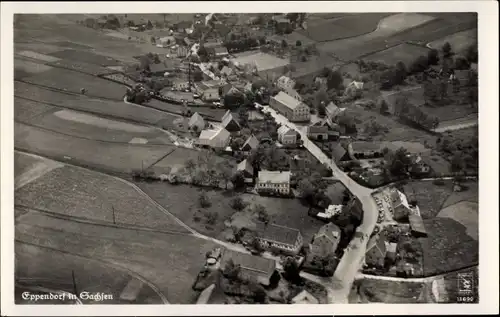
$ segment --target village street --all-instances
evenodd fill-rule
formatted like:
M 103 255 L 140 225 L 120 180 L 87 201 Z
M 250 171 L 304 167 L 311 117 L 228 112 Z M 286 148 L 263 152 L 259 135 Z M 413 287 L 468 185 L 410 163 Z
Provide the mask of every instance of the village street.
M 354 280 L 363 262 L 367 246 L 368 238 L 372 233 L 376 224 L 378 215 L 378 210 L 372 195 L 373 190 L 362 186 L 355 182 L 336 166 L 336 164 L 330 159 L 311 141 L 307 137 L 306 127 L 296 125 L 270 107 L 255 104 L 274 117 L 277 123 L 288 126 L 299 133 L 304 143 L 304 147 L 322 163 L 329 167 L 332 171 L 332 175 L 342 183 L 355 196 L 359 199 L 363 207 L 363 217 L 361 225 L 357 229 L 357 233 L 346 249 L 343 256 L 338 265 L 332 278 L 319 278 L 322 284 L 329 289 L 329 303 L 339 303 L 346 302 Z

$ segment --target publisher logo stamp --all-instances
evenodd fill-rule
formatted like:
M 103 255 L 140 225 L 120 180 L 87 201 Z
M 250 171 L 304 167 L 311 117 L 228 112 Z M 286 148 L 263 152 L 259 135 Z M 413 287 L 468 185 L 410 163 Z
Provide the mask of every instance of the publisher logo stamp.
M 457 282 L 458 296 L 457 301 L 461 303 L 467 303 L 474 302 L 474 276 L 472 272 L 467 272 L 469 273 L 458 273 L 457 278 Z

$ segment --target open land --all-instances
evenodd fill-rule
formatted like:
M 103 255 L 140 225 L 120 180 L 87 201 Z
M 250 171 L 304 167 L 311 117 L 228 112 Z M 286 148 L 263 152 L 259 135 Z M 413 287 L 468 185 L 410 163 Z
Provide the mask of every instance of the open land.
M 365 60 L 378 62 L 383 63 L 388 65 L 392 65 L 399 61 L 403 62 L 407 67 L 419 56 L 427 56 L 428 50 L 427 48 L 415 45 L 409 44 L 402 44 L 395 46 L 368 56 L 363 59 Z
M 440 49 L 447 41 L 451 45 L 452 49 L 456 52 L 461 53 L 470 45 L 477 43 L 477 28 L 468 30 L 452 34 L 443 38 L 429 43 L 428 46 L 432 48 Z
M 421 293 L 423 290 L 423 285 L 418 283 L 408 283 L 377 280 L 366 279 L 358 282 L 360 283 L 359 290 L 361 302 L 368 303 L 378 302 L 381 303 L 418 303 L 420 298 Z

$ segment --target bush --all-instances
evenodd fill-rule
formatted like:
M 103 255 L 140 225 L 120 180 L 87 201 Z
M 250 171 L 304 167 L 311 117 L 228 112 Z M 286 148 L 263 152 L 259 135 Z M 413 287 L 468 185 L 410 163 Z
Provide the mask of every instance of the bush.
M 433 184 L 438 186 L 442 186 L 446 184 L 445 183 L 442 179 L 435 179 L 434 181 L 433 179 Z
M 211 202 L 210 202 L 209 198 L 206 193 L 202 192 L 204 193 L 200 193 L 199 198 L 198 198 L 200 206 L 203 208 L 207 208 L 211 206 Z
M 230 202 L 230 206 L 234 209 L 239 211 L 243 210 L 246 206 L 246 204 L 242 198 L 238 196 L 238 197 L 233 198 Z

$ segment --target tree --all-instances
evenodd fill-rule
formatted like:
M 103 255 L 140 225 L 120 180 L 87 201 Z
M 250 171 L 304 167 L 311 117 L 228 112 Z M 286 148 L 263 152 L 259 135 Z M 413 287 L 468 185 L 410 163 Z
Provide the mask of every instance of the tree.
M 198 198 L 200 206 L 203 208 L 207 208 L 211 206 L 211 204 L 210 200 L 208 196 L 205 192 L 201 192 L 203 193 L 200 193 Z
M 318 106 L 318 116 L 321 117 L 325 117 L 326 115 L 326 107 L 324 103 L 325 102 L 321 102 Z
M 464 158 L 462 153 L 458 152 L 457 152 L 453 155 L 450 166 L 450 171 L 455 174 L 460 173 L 464 170 L 465 170 L 465 166 L 466 166 Z
M 223 269 L 223 275 L 227 278 L 232 281 L 239 281 L 240 279 L 241 268 L 240 265 L 236 265 L 232 259 L 229 259 Z
M 270 219 L 269 214 L 268 215 L 266 208 L 262 205 L 258 204 L 254 206 L 254 212 L 257 214 L 258 220 L 267 224 L 268 223 Z
M 428 67 L 429 64 L 428 61 L 427 57 L 422 55 L 423 56 L 419 56 L 410 66 L 410 72 L 413 73 L 417 73 L 425 71 Z
M 238 211 L 239 211 L 243 210 L 246 206 L 246 204 L 244 200 L 239 196 L 234 198 L 230 201 L 230 206 L 234 209 Z
M 429 101 L 434 101 L 438 99 L 438 86 L 431 82 L 426 82 L 424 85 L 424 95 L 425 103 L 429 105 Z
M 288 43 L 284 40 L 282 40 L 281 45 L 282 48 L 284 49 L 288 47 Z
M 140 61 L 139 59 L 140 65 L 140 69 L 144 71 L 150 71 L 150 67 L 151 61 L 147 56 L 141 56 Z
M 218 217 L 218 213 L 214 211 L 212 212 L 208 211 L 203 215 L 205 215 L 206 223 L 210 225 L 214 225 L 217 221 Z
M 248 285 L 251 292 L 252 292 L 254 301 L 258 303 L 265 303 L 267 298 L 267 295 L 264 288 L 258 283 L 252 280 L 253 281 L 250 281 Z
M 343 82 L 343 80 L 342 76 L 339 71 L 332 71 L 329 75 L 327 79 L 327 85 L 328 89 L 339 89 Z
M 152 44 L 154 44 L 152 45 L 156 44 L 156 40 L 154 36 L 151 36 L 151 40 L 150 38 Z
M 452 50 L 451 46 L 449 42 L 447 42 L 442 46 L 442 50 L 444 57 L 448 57 L 452 54 Z
M 315 187 L 310 180 L 306 178 L 307 179 L 302 179 L 298 182 L 297 187 L 298 190 L 302 198 L 309 202 L 312 202 L 312 198 L 313 198 L 316 191 Z
M 411 159 L 408 154 L 409 154 L 407 150 L 401 147 L 393 153 L 390 157 L 388 164 L 388 168 L 392 175 L 397 176 L 402 176 L 407 174 L 407 172 L 408 168 L 411 163 Z
M 457 70 L 465 70 L 470 68 L 470 63 L 466 58 L 466 57 L 459 55 L 460 56 L 456 56 L 454 62 L 454 68 Z
M 439 61 L 439 54 L 437 49 L 432 49 L 428 52 L 428 56 L 427 57 L 429 65 L 437 65 Z
M 203 79 L 203 73 L 200 71 L 197 71 L 193 72 L 193 81 L 197 82 L 201 82 Z
M 146 25 L 146 29 L 150 30 L 154 28 L 154 27 L 151 21 L 149 19 Z
M 408 71 L 407 70 L 406 66 L 403 62 L 399 61 L 396 65 L 395 74 L 395 84 L 399 84 L 403 83 L 407 76 Z
M 381 100 L 380 98 L 379 105 L 379 110 L 381 114 L 387 114 L 389 112 L 389 108 L 387 102 L 382 98 Z
M 233 183 L 234 188 L 238 188 L 236 189 L 243 188 L 245 185 L 245 179 L 242 171 L 237 171 L 236 174 L 235 172 L 231 178 L 231 182 Z
M 302 46 L 302 42 L 299 40 L 297 40 L 296 43 L 296 47 L 301 47 Z
M 292 257 L 287 257 L 284 262 L 284 263 L 283 267 L 284 271 L 283 277 L 284 275 L 285 279 L 295 284 L 299 284 L 301 282 L 300 271 L 298 266 L 294 258 Z
M 478 52 L 477 43 L 475 44 L 473 44 L 467 47 L 465 55 L 466 59 L 472 63 L 477 63 L 478 61 Z

